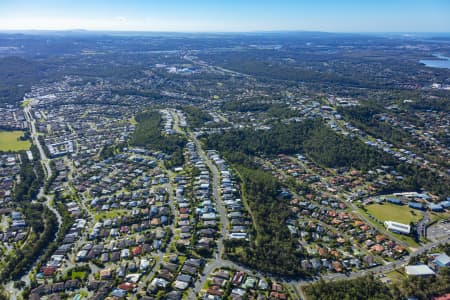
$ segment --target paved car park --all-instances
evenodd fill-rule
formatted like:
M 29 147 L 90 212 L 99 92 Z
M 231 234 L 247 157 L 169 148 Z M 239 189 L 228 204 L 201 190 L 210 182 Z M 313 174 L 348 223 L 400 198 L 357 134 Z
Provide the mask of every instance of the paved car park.
M 427 238 L 431 240 L 432 241 L 436 241 L 446 236 L 450 236 L 450 220 L 442 220 L 430 226 L 427 230 Z

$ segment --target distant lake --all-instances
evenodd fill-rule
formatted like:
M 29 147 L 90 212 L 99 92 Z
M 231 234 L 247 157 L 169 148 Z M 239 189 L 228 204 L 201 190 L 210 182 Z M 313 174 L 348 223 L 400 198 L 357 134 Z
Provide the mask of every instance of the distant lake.
M 439 54 L 432 54 L 439 60 L 420 60 L 420 63 L 424 64 L 429 67 L 440 68 L 445 68 L 450 69 L 450 58 Z

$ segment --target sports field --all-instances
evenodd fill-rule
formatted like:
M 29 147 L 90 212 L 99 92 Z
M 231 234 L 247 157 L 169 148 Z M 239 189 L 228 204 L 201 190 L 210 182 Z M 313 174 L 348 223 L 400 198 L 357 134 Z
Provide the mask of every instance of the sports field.
M 0 131 L 0 151 L 14 151 L 29 150 L 31 145 L 29 141 L 27 140 L 22 142 L 19 138 L 25 133 L 22 131 Z
M 371 204 L 366 206 L 367 212 L 379 220 L 384 222 L 386 220 L 399 222 L 401 223 L 408 224 L 411 222 L 417 222 L 422 218 L 422 214 L 418 211 L 412 209 L 405 205 L 401 206 L 388 203 L 382 204 Z

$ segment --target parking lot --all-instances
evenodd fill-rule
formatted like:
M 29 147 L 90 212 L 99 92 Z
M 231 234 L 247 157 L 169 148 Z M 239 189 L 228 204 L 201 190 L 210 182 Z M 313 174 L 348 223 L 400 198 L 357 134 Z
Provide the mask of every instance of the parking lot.
M 446 220 L 444 221 L 440 221 L 435 224 L 430 226 L 427 230 L 427 238 L 431 240 L 432 241 L 436 241 L 445 236 L 449 236 L 450 234 L 450 221 Z

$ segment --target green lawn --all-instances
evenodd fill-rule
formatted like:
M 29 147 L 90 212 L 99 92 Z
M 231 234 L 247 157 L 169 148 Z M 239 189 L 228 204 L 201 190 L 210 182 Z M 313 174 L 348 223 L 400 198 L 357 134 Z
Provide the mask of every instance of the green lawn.
M 420 247 L 420 246 L 413 238 L 408 235 L 399 234 L 399 233 L 390 232 L 388 233 L 397 239 L 398 239 L 408 244 L 409 247 L 414 250 L 414 248 Z M 372 220 L 373 227 L 374 226 L 381 232 L 385 232 L 386 230 L 381 219 L 379 219 L 380 223 L 374 220 Z M 366 212 L 359 208 L 359 212 L 369 218 L 370 214 Z
M 383 222 L 387 220 L 407 224 L 411 222 L 415 222 L 419 221 L 423 217 L 421 213 L 412 209 L 405 205 L 401 206 L 388 203 L 382 204 L 371 204 L 366 206 L 367 212 L 377 219 Z
M 385 274 L 388 279 L 389 279 L 393 282 L 398 282 L 402 280 L 407 277 L 406 276 L 405 273 L 402 272 L 398 270 L 394 270 L 394 271 L 389 272 Z
M 19 138 L 25 133 L 22 131 L 0 131 L 0 151 L 14 151 L 29 150 L 31 145 L 30 141 L 26 140 L 22 142 Z
M 21 106 L 22 104 L 22 107 L 25 107 L 30 104 L 33 100 L 31 99 L 26 99 L 22 102 Z
M 431 217 L 431 222 L 429 223 L 433 223 L 442 220 L 448 220 L 450 217 L 450 213 L 443 212 L 441 213 L 432 212 L 430 215 Z
M 129 212 L 128 211 L 124 209 L 114 209 L 116 210 L 107 211 L 93 212 L 95 221 L 98 221 L 108 219 L 112 219 L 120 216 L 125 215 Z
M 129 119 L 129 123 L 132 125 L 137 125 L 137 121 L 136 121 L 134 116 Z
M 367 212 L 360 209 L 359 208 L 359 212 L 368 217 L 371 215 L 380 221 L 372 220 L 373 225 L 381 232 L 387 231 L 386 230 L 383 224 L 384 220 L 389 220 L 407 224 L 413 219 L 415 220 L 419 220 L 423 217 L 420 212 L 413 212 L 417 215 L 413 215 L 410 211 L 413 210 L 406 206 L 399 206 L 385 203 L 381 205 L 379 204 L 373 204 L 366 206 Z M 398 239 L 404 242 L 409 245 L 412 249 L 416 248 L 420 246 L 411 236 L 405 235 L 389 232 L 389 234 Z
M 72 277 L 71 275 L 72 279 L 71 277 L 72 281 L 73 279 L 77 279 L 84 280 L 84 279 L 86 276 L 86 272 L 72 272 Z

